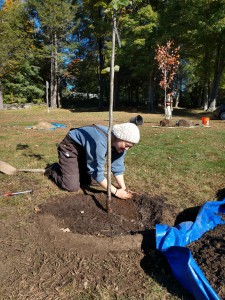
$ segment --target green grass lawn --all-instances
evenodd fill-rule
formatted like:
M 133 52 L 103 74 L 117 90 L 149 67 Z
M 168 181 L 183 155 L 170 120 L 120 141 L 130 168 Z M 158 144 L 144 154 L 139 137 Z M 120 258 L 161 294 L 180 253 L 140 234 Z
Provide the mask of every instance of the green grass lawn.
M 130 189 L 145 193 L 165 196 L 169 202 L 183 209 L 195 205 L 202 204 L 206 201 L 215 199 L 217 191 L 225 187 L 225 122 L 217 120 L 210 120 L 210 128 L 201 127 L 201 116 L 205 113 L 201 111 L 188 111 L 180 109 L 174 112 L 173 123 L 182 118 L 190 120 L 200 125 L 193 128 L 186 128 L 178 127 L 174 128 L 156 127 L 163 118 L 163 114 L 155 114 L 118 112 L 114 112 L 114 123 L 127 122 L 135 115 L 141 114 L 144 119 L 144 124 L 140 127 L 141 135 L 140 143 L 128 151 L 126 158 L 126 182 Z M 44 168 L 57 160 L 57 153 L 56 144 L 60 142 L 70 128 L 94 123 L 108 125 L 108 112 L 79 112 L 60 109 L 47 111 L 44 107 L 22 110 L 2 111 L 0 121 L 0 158 L 18 168 Z M 2 193 L 4 192 L 25 189 L 32 187 L 34 191 L 38 190 L 37 199 L 43 200 L 48 194 L 44 187 L 48 184 L 42 175 L 29 174 L 20 174 L 14 178 L 2 175 L 0 185 Z M 64 129 L 48 130 L 26 129 L 37 124 L 42 121 L 62 123 L 68 127 Z M 51 193 L 60 193 L 59 189 L 52 187 Z M 29 179 L 29 185 L 25 180 L 21 182 L 21 177 Z
M 210 128 L 201 125 L 201 116 L 206 114 L 202 111 L 196 110 L 188 111 L 180 109 L 174 111 L 173 122 L 182 119 L 192 120 L 196 124 L 200 125 L 189 128 L 176 127 L 172 128 L 158 127 L 159 123 L 164 117 L 162 113 L 150 114 L 138 112 L 114 112 L 113 123 L 128 122 L 131 117 L 141 114 L 145 123 L 140 127 L 141 137 L 140 143 L 129 150 L 126 157 L 126 169 L 125 176 L 127 185 L 131 190 L 152 195 L 159 195 L 165 197 L 168 203 L 177 207 L 180 211 L 203 204 L 207 201 L 217 199 L 216 195 L 218 191 L 225 188 L 225 122 L 218 120 L 210 120 Z M 45 107 L 38 107 L 24 110 L 0 111 L 0 159 L 18 168 L 44 168 L 57 160 L 57 151 L 56 144 L 60 142 L 70 128 L 83 125 L 96 124 L 108 125 L 108 112 L 71 111 L 62 109 L 52 110 L 48 113 Z M 33 196 L 22 195 L 13 197 L 0 197 L 0 220 L 3 224 L 11 215 L 11 209 L 19 215 L 21 221 L 35 206 L 46 202 L 49 197 L 54 196 L 66 195 L 68 193 L 59 189 L 41 174 L 21 172 L 14 176 L 10 176 L 0 173 L 0 194 L 33 189 Z M 183 299 L 166 292 L 164 288 L 152 278 L 148 278 L 145 286 L 151 285 L 151 291 L 144 299 Z M 52 130 L 36 130 L 27 128 L 37 124 L 42 121 L 61 123 L 67 126 L 67 128 Z M 115 299 L 109 295 L 106 297 L 89 299 Z M 106 289 L 100 285 L 100 289 Z

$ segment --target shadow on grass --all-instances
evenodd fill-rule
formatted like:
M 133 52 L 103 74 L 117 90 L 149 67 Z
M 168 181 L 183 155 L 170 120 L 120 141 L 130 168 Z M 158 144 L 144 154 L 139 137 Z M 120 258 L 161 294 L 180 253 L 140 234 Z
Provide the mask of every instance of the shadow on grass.
M 184 300 L 194 300 L 194 298 L 188 291 L 183 288 L 173 275 L 172 271 L 166 258 L 161 252 L 156 249 L 155 240 L 155 230 L 151 229 L 153 230 L 148 230 L 143 233 L 142 249 L 144 253 L 144 256 L 140 263 L 141 268 L 143 269 L 145 273 L 153 279 L 161 286 L 166 288 L 168 292 L 172 295 L 180 298 Z
M 33 153 L 33 152 L 30 147 L 29 145 L 25 144 L 17 144 L 16 146 L 16 150 L 21 151 L 23 151 L 25 150 L 29 152 L 30 153 L 26 153 L 24 152 L 23 155 L 23 156 L 33 158 L 38 161 L 42 160 L 45 161 L 44 156 L 40 154 L 37 154 Z
M 174 109 L 173 114 L 173 116 L 178 117 L 186 118 L 184 117 L 195 119 L 201 120 L 202 117 L 211 117 L 212 114 L 208 112 L 200 111 L 202 110 L 196 111 L 198 110 L 194 111 L 193 109 Z
M 216 194 L 217 200 L 220 201 L 224 200 L 225 198 L 225 188 L 221 189 L 219 189 Z
M 190 118 L 199 119 L 203 116 L 212 116 L 212 113 L 203 111 L 203 110 L 198 109 L 178 108 L 174 108 L 172 112 L 173 116 L 179 116 L 184 118 L 186 117 Z M 114 109 L 114 112 L 125 112 L 130 113 L 157 114 L 164 114 L 164 108 L 157 108 L 152 112 L 148 112 L 146 108 L 144 107 L 135 107 L 125 106 L 127 107 L 123 107 L 116 109 Z M 108 111 L 108 107 L 104 107 L 101 111 L 96 107 L 78 107 L 76 108 L 66 108 L 69 110 L 74 113 L 83 112 L 100 112 L 98 111 L 106 112 Z

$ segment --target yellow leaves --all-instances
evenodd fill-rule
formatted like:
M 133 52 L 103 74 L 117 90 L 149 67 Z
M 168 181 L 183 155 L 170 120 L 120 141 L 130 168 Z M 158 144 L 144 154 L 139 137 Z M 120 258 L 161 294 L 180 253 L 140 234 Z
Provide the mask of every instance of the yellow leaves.
M 3 12 L 10 9 L 14 8 L 15 4 L 19 4 L 20 3 L 19 0 L 5 0 L 5 2 L 2 8 L 2 10 Z

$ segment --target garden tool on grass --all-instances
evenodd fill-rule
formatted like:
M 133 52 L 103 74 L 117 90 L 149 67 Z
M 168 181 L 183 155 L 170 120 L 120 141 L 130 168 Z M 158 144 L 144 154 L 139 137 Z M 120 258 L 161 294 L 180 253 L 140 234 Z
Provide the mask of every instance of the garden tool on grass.
M 44 173 L 45 171 L 45 169 L 17 169 L 9 164 L 3 161 L 0 161 L 0 172 L 4 173 L 8 175 L 14 175 L 18 172 L 27 172 Z
M 11 196 L 23 194 L 27 193 L 31 193 L 34 191 L 32 190 L 26 190 L 28 191 L 14 192 L 10 192 L 0 195 L 0 197 L 5 196 Z

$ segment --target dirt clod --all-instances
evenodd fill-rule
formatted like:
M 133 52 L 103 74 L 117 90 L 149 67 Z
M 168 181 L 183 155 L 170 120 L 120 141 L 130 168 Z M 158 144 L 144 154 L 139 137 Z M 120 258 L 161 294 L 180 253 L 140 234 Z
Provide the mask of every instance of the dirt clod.
M 160 126 L 165 127 L 174 127 L 174 125 L 172 121 L 167 119 L 164 119 L 160 121 Z

